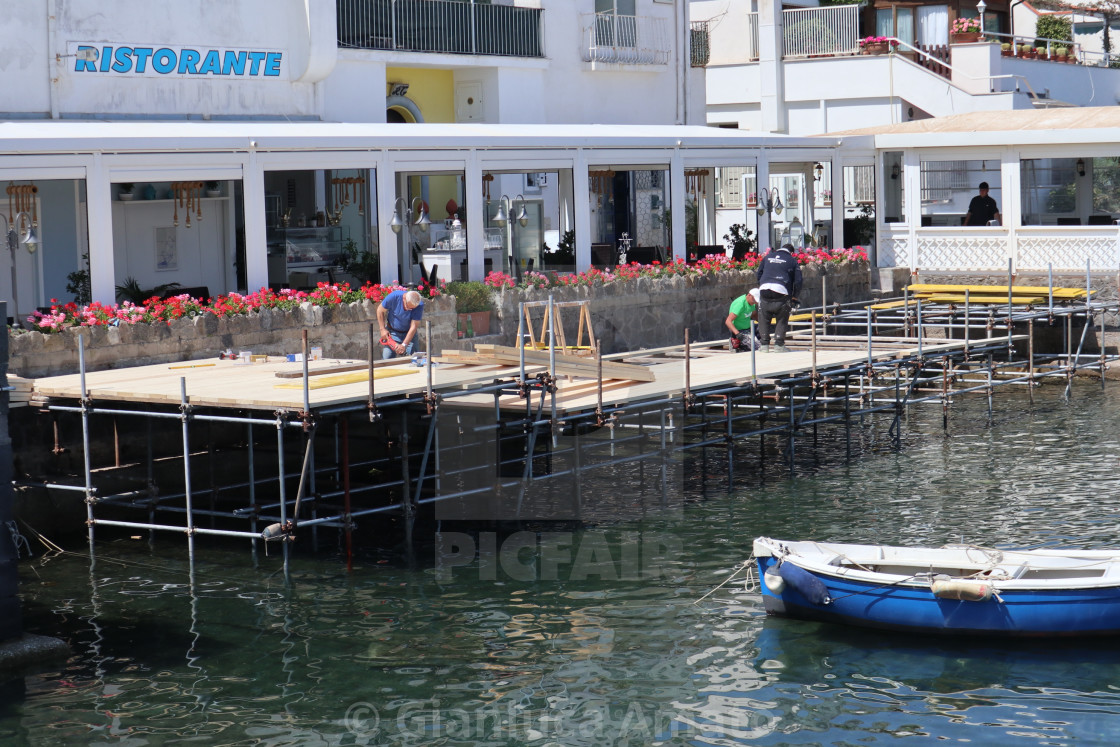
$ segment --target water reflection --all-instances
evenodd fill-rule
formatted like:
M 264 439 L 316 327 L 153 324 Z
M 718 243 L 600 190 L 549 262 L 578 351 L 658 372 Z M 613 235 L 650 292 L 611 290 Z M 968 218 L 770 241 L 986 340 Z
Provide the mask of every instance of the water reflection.
M 983 401 L 954 404 L 949 432 L 942 432 L 939 408 L 908 415 L 903 451 L 875 445 L 872 426 L 853 434 L 865 454 L 853 464 L 843 461 L 843 434 L 820 433 L 835 443 L 792 479 L 774 477 L 783 467 L 736 465 L 736 495 L 718 494 L 719 457 L 691 463 L 687 489 L 662 516 L 652 510 L 632 522 L 588 527 L 569 536 L 536 532 L 513 572 L 503 568 L 497 539 L 484 553 L 453 563 L 434 549 L 416 567 L 370 556 L 348 575 L 337 558 L 294 558 L 289 578 L 277 573 L 283 558 L 260 558 L 256 567 L 243 551 L 220 544 L 203 549 L 192 570 L 179 543 L 100 546 L 96 566 L 79 554 L 32 561 L 22 589 L 28 627 L 68 639 L 75 655 L 63 667 L 3 684 L 0 742 L 157 744 L 187 738 L 216 743 L 312 744 L 598 745 L 856 744 L 908 735 L 981 743 L 1114 743 L 1120 739 L 1120 642 L 1046 643 L 897 638 L 848 628 L 765 618 L 757 596 L 732 583 L 693 605 L 740 565 L 757 535 L 839 541 L 938 544 L 963 540 L 996 546 L 1116 546 L 1116 506 L 1101 497 L 1120 493 L 1120 389 L 1087 387 L 1064 404 L 1056 387 L 1012 403 L 989 426 Z

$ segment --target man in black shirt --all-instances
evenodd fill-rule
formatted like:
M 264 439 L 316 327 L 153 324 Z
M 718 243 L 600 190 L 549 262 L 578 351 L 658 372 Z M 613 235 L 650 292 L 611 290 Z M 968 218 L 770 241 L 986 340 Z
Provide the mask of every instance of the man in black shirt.
M 986 226 L 990 220 L 1001 221 L 998 205 L 988 194 L 989 186 L 987 182 L 980 182 L 979 187 L 979 195 L 972 198 L 965 219 L 965 226 Z

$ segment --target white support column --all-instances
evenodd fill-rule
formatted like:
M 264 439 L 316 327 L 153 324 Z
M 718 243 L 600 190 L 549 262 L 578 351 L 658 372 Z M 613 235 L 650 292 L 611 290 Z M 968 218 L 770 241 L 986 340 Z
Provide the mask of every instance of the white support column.
M 267 225 L 265 201 L 264 170 L 255 150 L 250 150 L 243 166 L 243 191 L 244 195 L 246 284 L 250 293 L 269 285 L 267 246 Z
M 784 85 L 784 73 L 782 57 L 783 46 L 782 22 L 783 18 L 781 0 L 759 0 L 758 4 L 760 101 L 762 120 L 762 129 L 767 132 L 783 133 L 788 131 L 788 118 L 786 108 Z
M 919 245 L 917 234 L 917 229 L 921 223 L 920 158 L 918 152 L 912 149 L 903 151 L 902 178 L 904 182 L 904 191 L 902 208 L 905 212 L 905 218 L 907 229 L 907 239 L 910 250 L 912 272 L 920 269 Z
M 382 285 L 388 285 L 399 280 L 398 275 L 399 254 L 398 235 L 392 231 L 390 224 L 394 214 L 396 195 L 396 177 L 395 168 L 391 160 L 383 156 L 376 166 L 376 190 L 377 212 L 379 224 L 377 228 L 379 249 L 380 281 Z
M 1017 227 L 1022 225 L 1022 211 L 1020 183 L 1021 179 L 1020 157 L 1018 153 L 1008 148 L 1001 155 L 1001 198 L 1000 211 L 1001 223 L 1006 229 L 1007 254 L 1013 259 L 1014 272 L 1018 273 Z
M 572 171 L 568 169 L 560 169 L 558 175 L 559 230 L 562 239 L 564 231 L 573 230 L 575 225 L 573 180 Z
M 761 254 L 771 248 L 771 231 L 770 214 L 764 211 L 761 215 L 756 215 L 755 226 L 757 242 L 757 251 Z M 765 187 L 769 193 L 769 156 L 765 149 L 760 149 L 756 172 L 756 196 L 758 200 L 762 201 L 762 191 Z M 745 194 L 743 198 L 744 205 L 748 204 Z M 745 225 L 751 225 L 751 221 L 747 220 Z
M 583 150 L 578 150 L 576 156 L 573 172 L 573 192 L 575 223 L 575 251 L 576 271 L 580 272 L 590 269 L 591 263 L 591 220 L 589 174 L 587 158 Z
M 833 151 L 831 166 L 831 179 L 829 188 L 832 194 L 831 205 L 831 214 L 832 228 L 829 239 L 831 245 L 826 248 L 830 249 L 845 246 L 845 239 L 843 229 L 844 207 L 847 201 L 847 196 L 844 192 L 844 174 L 845 160 L 840 157 L 838 151 Z
M 679 258 L 687 260 L 688 250 L 686 243 L 686 234 L 687 196 L 683 160 L 679 147 L 674 149 L 670 158 L 670 202 L 672 214 L 675 218 L 671 224 L 671 242 L 672 256 L 674 260 Z
M 100 153 L 94 153 L 92 165 L 87 170 L 86 181 L 90 279 L 92 300 L 107 304 L 115 304 L 115 275 L 112 215 L 112 193 L 108 171 L 105 167 Z
M 464 178 L 464 192 L 468 215 L 466 228 L 468 271 L 468 279 L 472 281 L 482 281 L 485 276 L 484 254 L 485 244 L 486 204 L 483 193 L 483 174 L 480 159 L 477 151 L 473 149 L 467 153 Z M 500 266 L 492 269 L 502 270 Z

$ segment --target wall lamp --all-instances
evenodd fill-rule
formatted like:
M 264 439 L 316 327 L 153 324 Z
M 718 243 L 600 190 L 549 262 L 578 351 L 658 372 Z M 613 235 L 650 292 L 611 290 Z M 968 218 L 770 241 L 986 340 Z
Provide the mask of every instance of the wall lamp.
M 898 179 L 900 174 L 900 167 L 898 163 L 894 161 L 891 168 L 891 175 L 890 175 L 892 179 Z
M 11 220 L 1 212 L 0 217 L 5 224 L 4 234 L 11 259 L 11 282 L 14 307 L 12 311 L 13 324 L 11 328 L 20 329 L 18 290 L 16 263 L 18 247 L 21 243 L 25 245 L 29 254 L 34 254 L 38 248 L 40 242 L 32 216 L 28 212 L 21 211 L 16 213 Z
M 499 199 L 497 212 L 493 218 L 493 222 L 503 228 L 507 223 L 512 209 L 507 208 L 507 206 L 516 207 L 518 200 L 521 204 L 520 209 L 514 217 L 520 226 L 525 227 L 528 223 L 528 217 L 523 196 L 519 194 L 515 197 L 512 203 L 507 195 L 503 194 Z
M 1076 167 L 1078 175 L 1083 177 L 1085 174 L 1085 163 L 1083 159 L 1079 158 L 1076 162 Z
M 776 187 L 770 189 L 762 188 L 758 194 L 757 199 L 758 203 L 757 212 L 759 216 L 770 214 L 780 215 L 784 207 L 780 199 L 779 191 Z
M 814 181 L 818 181 L 818 182 L 822 179 L 824 170 L 822 163 L 818 162 L 813 166 L 814 176 Z
M 418 227 L 422 231 L 426 231 L 431 222 L 429 218 L 425 204 L 420 197 L 414 197 L 410 206 L 404 197 L 398 197 L 394 204 L 394 211 L 390 226 L 393 232 L 399 234 L 402 227 L 411 222 L 413 214 L 417 215 L 416 220 L 410 224 Z M 419 209 L 416 208 L 419 202 Z

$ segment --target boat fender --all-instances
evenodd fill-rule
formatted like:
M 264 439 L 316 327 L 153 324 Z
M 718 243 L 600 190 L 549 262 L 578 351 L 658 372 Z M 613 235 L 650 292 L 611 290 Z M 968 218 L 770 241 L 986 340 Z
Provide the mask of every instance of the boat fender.
M 936 577 L 931 584 L 931 588 L 934 595 L 939 598 L 966 601 L 989 601 L 993 595 L 993 588 L 991 583 L 979 580 L 957 579 L 946 577 Z
M 786 584 L 785 580 L 781 577 L 779 567 L 777 566 L 771 566 L 764 572 L 764 581 L 767 589 L 775 595 L 780 595 L 785 588 Z
M 791 587 L 802 595 L 811 603 L 819 605 L 829 605 L 832 600 L 823 581 L 811 573 L 789 562 L 783 562 L 779 567 L 779 572 L 783 580 Z

